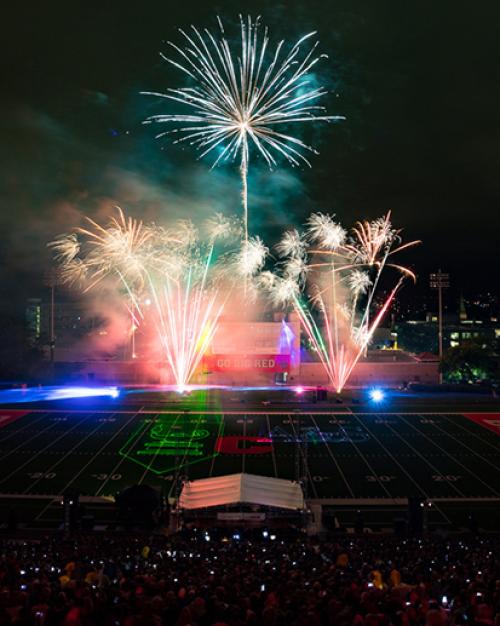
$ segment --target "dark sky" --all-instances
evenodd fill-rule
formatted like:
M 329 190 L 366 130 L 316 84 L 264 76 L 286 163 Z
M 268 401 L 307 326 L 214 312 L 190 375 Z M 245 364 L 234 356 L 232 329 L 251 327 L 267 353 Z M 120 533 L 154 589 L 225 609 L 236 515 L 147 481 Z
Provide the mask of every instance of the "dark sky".
M 185 84 L 183 76 L 160 60 L 158 52 L 165 49 L 164 39 L 180 40 L 175 27 L 193 24 L 215 28 L 215 14 L 223 16 L 229 31 L 239 12 L 262 16 L 274 40 L 284 37 L 293 40 L 313 29 L 318 30 L 322 50 L 330 56 L 318 68 L 317 77 L 331 92 L 324 101 L 331 113 L 347 115 L 347 122 L 304 129 L 303 137 L 314 142 L 322 154 L 312 158 L 312 170 L 291 170 L 286 164 L 271 174 L 258 159 L 253 162 L 250 183 L 251 230 L 264 236 L 271 243 L 284 226 L 303 223 L 312 210 L 334 211 L 345 225 L 392 210 L 394 223 L 404 228 L 406 238 L 422 238 L 424 245 L 406 256 L 426 286 L 428 271 L 441 267 L 451 271 L 453 283 L 463 289 L 498 287 L 498 263 L 500 180 L 500 46 L 498 36 L 499 2 L 344 0 L 332 2 L 313 0 L 278 2 L 128 2 L 124 1 L 23 2 L 3 11 L 2 62 L 7 72 L 2 82 L 0 156 L 0 242 L 1 300 L 4 306 L 37 294 L 43 272 L 49 263 L 46 241 L 76 224 L 82 214 L 102 215 L 117 203 L 133 214 L 161 220 L 172 216 L 205 215 L 212 210 L 239 211 L 238 167 L 227 165 L 210 172 L 210 162 L 197 162 L 194 151 L 154 140 L 151 128 L 140 124 L 146 115 L 168 108 L 138 94 L 142 90 L 160 90 Z

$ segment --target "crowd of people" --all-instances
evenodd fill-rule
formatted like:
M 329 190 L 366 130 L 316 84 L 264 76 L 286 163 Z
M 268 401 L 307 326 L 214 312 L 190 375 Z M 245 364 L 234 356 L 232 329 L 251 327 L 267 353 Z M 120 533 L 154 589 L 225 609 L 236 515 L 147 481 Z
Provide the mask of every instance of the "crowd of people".
M 260 530 L 251 536 L 236 532 L 195 531 L 174 536 L 80 536 L 67 539 L 52 537 L 34 540 L 0 539 L 0 626 L 298 626 L 500 626 L 500 539 L 490 536 L 465 536 L 450 538 L 355 537 L 346 535 L 323 540 Z

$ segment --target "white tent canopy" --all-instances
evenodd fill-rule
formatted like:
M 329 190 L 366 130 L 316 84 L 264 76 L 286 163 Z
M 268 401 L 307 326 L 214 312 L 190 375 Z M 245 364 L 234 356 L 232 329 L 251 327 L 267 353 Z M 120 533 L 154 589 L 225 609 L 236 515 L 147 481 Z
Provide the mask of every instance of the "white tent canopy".
M 303 494 L 300 485 L 293 481 L 249 474 L 241 473 L 192 481 L 185 483 L 181 492 L 179 502 L 180 507 L 186 509 L 193 509 L 241 503 L 255 504 L 288 509 L 302 509 L 304 504 Z

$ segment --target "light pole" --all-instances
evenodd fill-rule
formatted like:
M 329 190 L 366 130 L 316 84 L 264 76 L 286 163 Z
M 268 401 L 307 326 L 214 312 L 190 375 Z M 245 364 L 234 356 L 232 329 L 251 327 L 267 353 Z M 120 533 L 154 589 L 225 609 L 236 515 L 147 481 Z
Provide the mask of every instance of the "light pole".
M 441 369 L 443 353 L 443 332 L 442 309 L 442 290 L 449 287 L 449 273 L 443 273 L 440 268 L 436 273 L 430 273 L 430 287 L 433 289 L 437 289 L 438 293 L 438 348 L 440 368 L 439 375 L 439 381 L 441 385 L 443 381 L 443 377 Z

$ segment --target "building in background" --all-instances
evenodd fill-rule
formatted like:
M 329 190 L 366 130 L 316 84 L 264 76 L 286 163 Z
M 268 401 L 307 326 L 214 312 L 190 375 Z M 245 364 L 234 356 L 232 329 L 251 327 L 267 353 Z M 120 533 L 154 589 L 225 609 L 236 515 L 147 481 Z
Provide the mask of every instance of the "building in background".
M 467 342 L 474 342 L 484 348 L 495 351 L 500 337 L 500 324 L 496 321 L 476 319 L 460 319 L 445 317 L 443 328 L 443 348 L 458 347 Z M 426 320 L 409 320 L 396 324 L 395 330 L 398 346 L 405 351 L 415 354 L 426 352 L 437 353 L 438 342 L 437 331 L 437 316 L 429 313 Z
M 147 320 L 138 328 L 126 317 L 118 325 L 94 314 L 77 302 L 56 302 L 54 310 L 55 342 L 55 374 L 62 380 L 132 384 L 173 384 L 168 366 L 158 345 L 151 345 L 155 333 L 149 333 Z M 266 321 L 239 322 L 222 318 L 209 350 L 204 357 L 196 377 L 196 382 L 210 384 L 247 385 L 251 386 L 288 384 L 327 385 L 328 380 L 323 367 L 313 352 L 308 349 L 297 319 L 293 313 L 286 318 L 282 313 L 275 313 Z M 431 383 L 437 382 L 438 367 L 436 362 L 424 362 L 397 349 L 397 336 L 392 328 L 380 328 L 376 336 L 373 347 L 359 362 L 353 372 L 349 384 L 356 386 L 380 384 L 391 386 L 400 386 L 412 381 Z M 27 302 L 26 315 L 33 336 L 49 341 L 50 304 L 36 298 Z
M 42 308 L 43 306 L 41 298 L 28 298 L 25 311 L 25 319 L 28 331 L 29 340 L 31 344 L 34 344 L 41 340 L 42 336 Z

